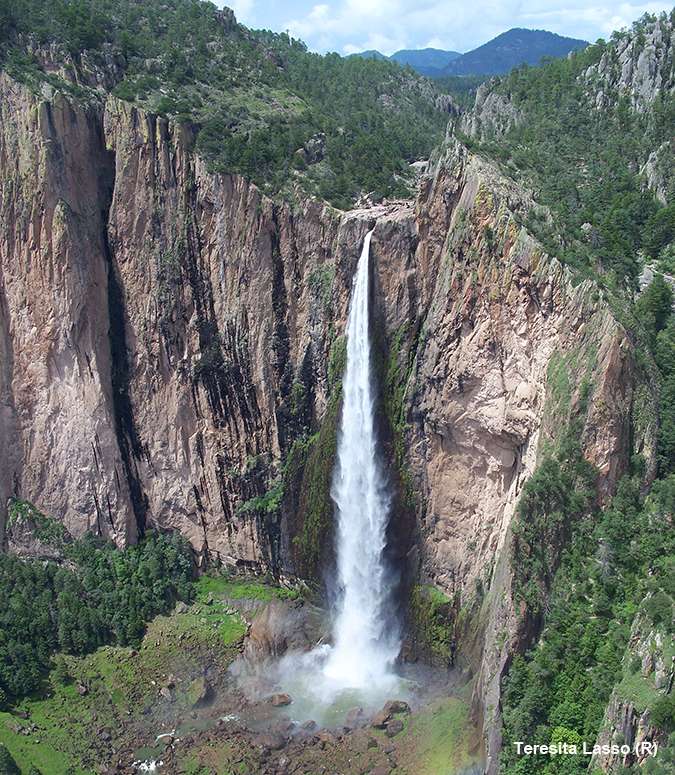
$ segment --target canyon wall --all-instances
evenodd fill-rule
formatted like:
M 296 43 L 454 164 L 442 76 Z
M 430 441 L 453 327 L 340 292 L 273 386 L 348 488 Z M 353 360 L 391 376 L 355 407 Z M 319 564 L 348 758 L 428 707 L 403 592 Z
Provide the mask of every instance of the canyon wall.
M 381 378 L 390 433 L 399 447 L 397 479 L 407 490 L 404 510 L 415 515 L 401 547 L 414 578 L 458 597 L 472 621 L 459 648 L 476 678 L 475 709 L 484 726 L 491 771 L 499 748 L 499 683 L 514 650 L 528 641 L 530 624 L 511 594 L 510 528 L 521 486 L 576 413 L 581 416 L 583 454 L 599 469 L 598 498 L 609 496 L 634 450 L 653 458 L 654 413 L 629 338 L 592 282 L 574 285 L 567 270 L 550 258 L 522 226 L 533 200 L 485 161 L 450 139 L 422 178 L 417 199 L 343 213 L 308 198 L 276 203 L 241 177 L 211 174 L 192 150 L 192 131 L 112 98 L 84 106 L 59 94 L 41 97 L 2 74 L 0 87 L 0 522 L 5 527 L 8 498 L 21 498 L 63 521 L 75 536 L 91 529 L 124 545 L 150 528 L 181 530 L 201 558 L 288 575 L 304 573 L 297 542 L 312 527 L 323 551 L 333 542 L 329 521 L 310 525 L 307 498 L 302 492 L 309 467 L 325 463 L 333 442 L 323 431 L 340 407 L 334 372 L 347 314 L 350 284 L 365 233 L 375 224 L 372 248 L 377 335 L 383 340 Z M 302 445 L 314 445 L 314 458 L 300 458 L 292 489 L 289 462 Z

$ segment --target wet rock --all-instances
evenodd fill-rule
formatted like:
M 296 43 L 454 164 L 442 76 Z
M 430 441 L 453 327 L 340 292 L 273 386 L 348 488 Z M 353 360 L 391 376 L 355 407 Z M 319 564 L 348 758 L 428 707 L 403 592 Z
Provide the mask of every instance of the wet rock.
M 391 700 L 386 702 L 382 710 L 392 715 L 402 713 L 410 713 L 410 707 L 407 702 L 399 700 Z
M 244 645 L 244 657 L 249 666 L 264 662 L 268 659 L 280 657 L 288 651 L 306 651 L 313 647 L 327 632 L 323 612 L 318 608 L 302 601 L 284 601 L 276 600 L 269 603 L 254 619 Z
M 387 723 L 385 733 L 389 737 L 393 737 L 400 733 L 403 730 L 404 726 L 403 722 L 399 719 L 393 719 Z
M 316 736 L 320 746 L 323 750 L 326 744 L 335 744 L 337 741 L 337 737 L 329 730 L 321 730 Z
M 391 713 L 383 709 L 382 709 L 373 716 L 371 720 L 371 727 L 378 729 L 384 729 L 387 723 L 391 718 Z
M 280 720 L 272 726 L 272 731 L 276 733 L 281 734 L 287 735 L 291 732 L 295 725 L 293 721 L 287 718 Z
M 257 740 L 258 745 L 263 748 L 272 751 L 283 749 L 286 745 L 287 741 L 286 737 L 279 733 L 275 732 L 269 732 L 258 737 Z
M 308 720 L 301 724 L 301 729 L 307 731 L 314 731 L 317 727 L 317 723 L 313 720 Z
M 291 704 L 292 700 L 289 694 L 285 693 L 277 693 L 272 695 L 269 699 L 270 704 L 276 707 L 281 707 L 286 706 Z
M 363 708 L 357 707 L 352 709 L 346 714 L 344 727 L 348 729 L 354 729 L 365 724 L 366 720 Z

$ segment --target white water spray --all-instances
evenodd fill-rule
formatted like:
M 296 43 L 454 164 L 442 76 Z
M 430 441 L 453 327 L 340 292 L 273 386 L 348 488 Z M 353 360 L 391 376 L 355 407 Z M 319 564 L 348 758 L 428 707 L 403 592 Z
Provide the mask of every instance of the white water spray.
M 388 610 L 387 575 L 383 557 L 390 506 L 390 500 L 378 453 L 375 430 L 369 330 L 369 254 L 372 231 L 366 236 L 353 285 L 347 328 L 347 360 L 343 383 L 343 405 L 336 464 L 331 494 L 335 502 L 338 520 L 337 533 L 337 578 L 339 593 L 333 624 L 334 645 L 324 666 L 324 675 L 332 682 L 345 688 L 373 689 L 393 682 L 392 666 L 400 648 L 400 641 Z

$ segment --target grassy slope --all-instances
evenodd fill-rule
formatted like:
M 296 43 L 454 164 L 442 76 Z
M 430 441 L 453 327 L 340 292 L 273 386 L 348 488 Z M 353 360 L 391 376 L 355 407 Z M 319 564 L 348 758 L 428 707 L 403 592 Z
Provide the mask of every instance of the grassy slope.
M 116 743 L 121 724 L 142 722 L 144 712 L 156 705 L 158 689 L 167 676 L 198 673 L 205 653 L 215 658 L 224 670 L 237 652 L 236 647 L 245 633 L 245 624 L 238 614 L 228 613 L 227 600 L 250 599 L 266 602 L 278 596 L 287 597 L 292 593 L 257 583 L 239 583 L 220 577 L 203 577 L 197 583 L 197 601 L 184 613 L 158 617 L 150 623 L 141 648 L 136 652 L 129 648 L 104 647 L 85 657 L 63 657 L 73 680 L 64 686 L 51 677 L 53 692 L 50 697 L 26 699 L 16 709 L 29 713 L 29 721 L 7 713 L 0 713 L 0 738 L 22 769 L 37 765 L 43 775 L 64 775 L 71 767 L 76 775 L 92 774 L 99 742 L 96 730 L 108 731 Z M 187 706 L 187 686 L 179 684 L 176 690 L 178 706 Z M 31 725 L 38 727 L 34 733 L 26 735 L 16 731 Z M 87 686 L 89 690 L 84 697 L 77 692 L 78 683 Z

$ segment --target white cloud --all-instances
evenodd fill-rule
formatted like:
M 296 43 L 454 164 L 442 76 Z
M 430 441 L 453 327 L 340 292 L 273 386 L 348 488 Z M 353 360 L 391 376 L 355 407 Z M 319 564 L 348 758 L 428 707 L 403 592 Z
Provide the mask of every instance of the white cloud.
M 462 0 L 337 0 L 313 5 L 303 14 L 295 13 L 293 18 L 282 25 L 294 35 L 306 41 L 311 48 L 321 50 L 331 49 L 349 53 L 374 48 L 388 55 L 401 48 L 429 47 L 468 51 L 511 27 L 545 28 L 560 34 L 594 40 L 600 35 L 607 36 L 615 29 L 628 25 L 645 13 L 671 9 L 669 3 L 650 0 L 646 2 L 600 0 L 474 0 L 470 4 Z
M 245 24 L 253 22 L 255 17 L 253 12 L 254 6 L 254 0 L 227 0 L 224 4 L 231 8 L 235 13 L 237 20 Z

